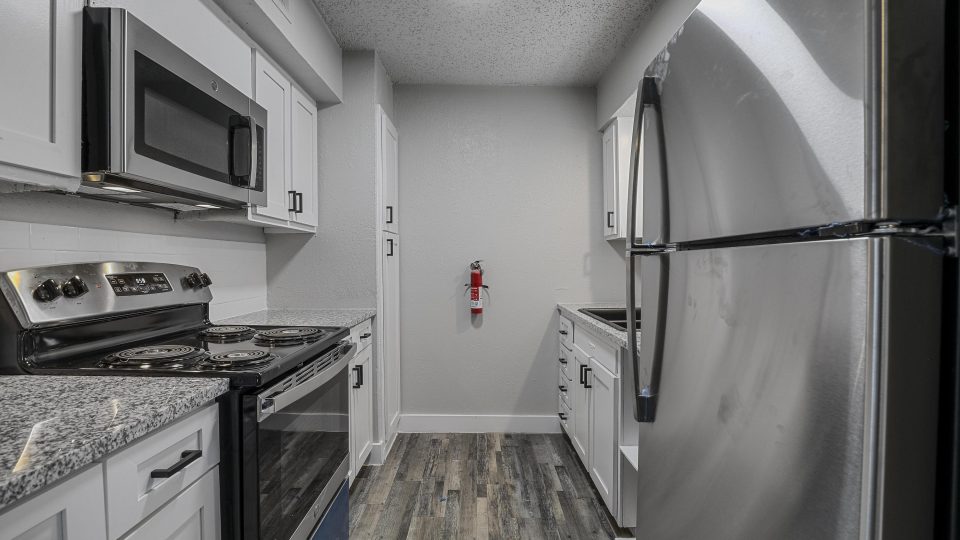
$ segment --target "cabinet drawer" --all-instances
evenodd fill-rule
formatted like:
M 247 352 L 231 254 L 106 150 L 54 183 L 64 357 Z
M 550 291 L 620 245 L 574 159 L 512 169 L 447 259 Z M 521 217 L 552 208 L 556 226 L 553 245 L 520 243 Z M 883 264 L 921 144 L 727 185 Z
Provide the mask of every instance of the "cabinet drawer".
M 566 376 L 567 380 L 572 380 L 572 377 L 570 375 L 571 370 L 570 365 L 570 358 L 573 356 L 561 346 L 559 352 L 559 360 L 560 370 L 563 375 Z
M 352 341 L 358 345 L 358 352 L 363 350 L 372 343 L 372 321 L 368 319 L 362 323 L 358 324 L 350 329 L 350 336 Z
M 153 434 L 108 458 L 105 463 L 108 534 L 111 540 L 118 538 L 202 476 L 219 462 L 219 421 L 217 404 L 212 404 L 197 412 Z M 151 473 L 171 468 L 186 461 L 190 462 L 166 478 L 153 478 Z M 192 459 L 189 453 L 199 451 L 200 456 Z
M 574 327 L 573 322 L 561 315 L 559 317 L 559 338 L 561 345 L 571 351 L 574 343 Z
M 611 345 L 587 332 L 580 332 L 575 336 L 574 343 L 588 356 L 596 360 L 614 375 L 619 375 L 617 356 L 617 349 Z
M 219 539 L 218 531 L 220 523 L 219 468 L 215 467 L 171 500 L 155 514 L 139 524 L 124 540 L 197 539 Z
M 558 388 L 559 394 L 562 400 L 566 402 L 569 406 L 570 402 L 569 393 L 570 384 L 571 384 L 570 380 L 566 377 L 565 373 L 560 369 L 558 376 Z
M 562 427 L 567 434 L 570 435 L 570 423 L 572 420 L 572 411 L 565 401 L 562 399 L 558 399 L 558 409 L 560 421 Z

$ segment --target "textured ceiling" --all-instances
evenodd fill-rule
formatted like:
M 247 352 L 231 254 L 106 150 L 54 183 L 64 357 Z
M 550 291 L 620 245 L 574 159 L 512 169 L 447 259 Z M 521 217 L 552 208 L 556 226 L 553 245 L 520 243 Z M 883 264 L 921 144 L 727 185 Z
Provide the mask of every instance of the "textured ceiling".
M 392 79 L 398 83 L 429 84 L 527 85 L 594 85 L 622 45 L 651 11 L 657 0 L 314 0 L 344 50 L 376 49 Z

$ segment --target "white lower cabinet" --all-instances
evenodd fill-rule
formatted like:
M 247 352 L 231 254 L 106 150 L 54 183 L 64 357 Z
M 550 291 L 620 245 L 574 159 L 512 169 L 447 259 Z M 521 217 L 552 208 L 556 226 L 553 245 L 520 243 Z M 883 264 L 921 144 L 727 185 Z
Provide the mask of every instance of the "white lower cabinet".
M 219 468 L 219 426 L 218 405 L 210 405 L 108 456 L 88 469 L 0 514 L 0 540 L 114 540 L 118 539 L 155 540 L 159 539 L 210 540 L 219 538 L 220 519 Z
M 104 496 L 103 465 L 97 464 L 57 486 L 32 498 L 0 515 L 0 540 L 103 540 L 106 536 L 106 518 Z
M 578 347 L 574 347 L 573 355 L 574 363 L 574 369 L 573 378 L 569 392 L 572 399 L 573 429 L 573 435 L 571 439 L 574 447 L 581 459 L 585 464 L 589 462 L 590 422 L 590 393 L 584 382 L 585 371 L 588 366 L 588 358 Z
M 372 366 L 373 362 L 373 346 L 367 346 L 357 354 L 350 364 L 350 457 L 351 483 L 360 469 L 366 462 L 373 446 L 373 391 L 374 383 Z
M 150 517 L 138 525 L 122 538 L 126 540 L 212 540 L 220 538 L 219 530 L 220 524 L 219 468 L 215 467 L 203 475 L 200 479 L 185 489 Z
M 608 508 L 615 508 L 616 502 L 617 475 L 619 447 L 617 432 L 618 423 L 616 413 L 619 401 L 619 380 L 595 359 L 590 359 L 589 365 L 586 369 L 585 379 L 589 394 L 589 464 L 587 468 L 596 487 Z
M 562 331 L 559 341 L 558 408 L 560 423 L 606 506 L 621 526 L 625 526 L 624 514 L 620 509 L 621 469 L 621 421 L 622 399 L 618 349 L 582 328 L 576 328 L 570 319 L 560 316 L 558 329 Z M 566 343 L 571 343 L 572 351 L 568 350 Z

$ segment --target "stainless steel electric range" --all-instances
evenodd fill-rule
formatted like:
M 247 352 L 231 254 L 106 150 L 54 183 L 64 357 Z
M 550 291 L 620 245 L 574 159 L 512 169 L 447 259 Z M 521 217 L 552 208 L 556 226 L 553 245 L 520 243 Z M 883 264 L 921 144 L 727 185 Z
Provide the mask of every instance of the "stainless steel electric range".
M 222 538 L 280 540 L 308 538 L 346 479 L 348 466 L 348 364 L 355 351 L 346 328 L 319 327 L 217 326 L 208 321 L 211 278 L 196 268 L 169 264 L 134 262 L 108 262 L 54 266 L 10 271 L 0 274 L 0 289 L 6 302 L 0 302 L 0 373 L 95 375 L 218 377 L 230 379 L 231 391 L 218 399 L 221 415 L 221 446 Z

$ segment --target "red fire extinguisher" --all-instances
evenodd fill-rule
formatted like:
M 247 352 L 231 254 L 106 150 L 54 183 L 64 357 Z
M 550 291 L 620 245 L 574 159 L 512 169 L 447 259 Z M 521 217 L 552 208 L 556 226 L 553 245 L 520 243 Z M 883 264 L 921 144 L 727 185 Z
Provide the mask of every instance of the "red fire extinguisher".
M 470 297 L 470 309 L 472 314 L 483 314 L 483 306 L 482 291 L 488 287 L 483 284 L 483 271 L 480 260 L 476 260 L 469 265 L 471 270 L 470 277 L 469 291 Z

